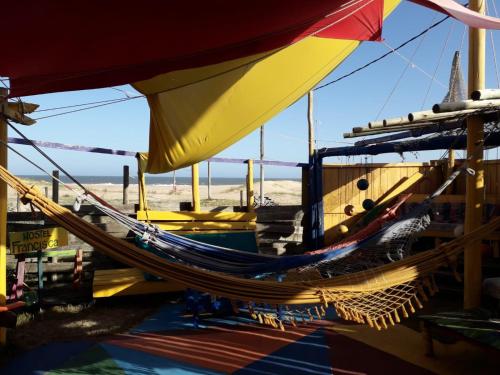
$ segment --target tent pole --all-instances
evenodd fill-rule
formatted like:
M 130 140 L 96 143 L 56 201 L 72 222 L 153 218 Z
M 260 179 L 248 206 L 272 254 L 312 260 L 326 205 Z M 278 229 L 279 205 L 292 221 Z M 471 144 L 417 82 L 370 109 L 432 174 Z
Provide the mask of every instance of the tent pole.
M 0 306 L 6 305 L 6 289 L 7 278 L 6 272 L 7 234 L 7 198 L 7 186 L 5 182 L 1 180 L 0 185 Z M 3 115 L 3 108 L 7 101 L 8 90 L 5 88 L 0 88 L 0 139 L 2 143 L 0 146 L 0 164 L 2 167 L 7 168 L 7 149 L 6 145 L 8 140 L 7 133 L 7 124 Z M 6 328 L 0 328 L 0 347 L 6 346 Z
M 478 116 L 470 116 L 467 121 L 467 162 L 469 167 L 475 170 L 475 176 L 468 176 L 466 182 L 466 198 L 465 233 L 469 233 L 481 225 L 483 213 L 484 195 L 484 168 L 483 164 L 484 144 L 484 127 L 483 120 Z M 464 254 L 464 309 L 471 309 L 480 306 L 482 275 L 482 258 L 480 242 L 466 246 Z M 473 91 L 484 89 L 485 81 L 485 29 L 469 28 L 469 47 L 468 92 L 469 96 Z M 485 0 L 470 0 L 470 9 L 481 14 L 485 14 Z
M 308 146 L 309 158 L 312 158 L 314 154 L 314 130 L 313 103 L 313 91 L 309 91 L 308 96 L 308 117 L 307 115 L 308 123 Z

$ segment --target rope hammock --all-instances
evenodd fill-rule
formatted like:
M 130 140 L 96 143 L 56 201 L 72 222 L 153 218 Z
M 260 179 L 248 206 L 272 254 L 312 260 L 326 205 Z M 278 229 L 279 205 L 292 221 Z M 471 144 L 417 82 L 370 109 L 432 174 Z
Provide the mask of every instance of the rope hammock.
M 402 260 L 365 271 L 324 279 L 311 273 L 311 279 L 307 281 L 295 281 L 289 280 L 281 282 L 240 278 L 169 261 L 156 255 L 140 249 L 129 243 L 113 236 L 78 217 L 65 208 L 48 199 L 36 188 L 27 185 L 4 168 L 0 166 L 0 177 L 19 194 L 23 202 L 37 208 L 49 218 L 98 250 L 120 262 L 160 277 L 177 282 L 190 288 L 233 300 L 248 302 L 252 316 L 264 323 L 284 329 L 284 323 L 295 325 L 294 314 L 280 314 L 276 312 L 262 312 L 258 310 L 258 304 L 273 305 L 306 305 L 307 310 L 302 320 L 314 318 L 311 309 L 319 319 L 325 309 L 330 303 L 334 306 L 339 316 L 345 319 L 367 324 L 378 329 L 385 328 L 400 321 L 400 316 L 406 317 L 415 311 L 415 306 L 421 307 L 421 300 L 427 300 L 427 294 L 433 295 L 437 290 L 432 275 L 439 267 L 447 265 L 453 266 L 455 258 L 463 251 L 464 246 L 477 242 L 500 227 L 500 217 L 494 219 L 471 232 L 438 247 L 409 257 Z
M 268 274 L 281 274 L 291 269 L 302 267 L 314 267 L 318 264 L 333 264 L 355 252 L 368 249 L 379 258 L 391 261 L 402 259 L 405 255 L 412 238 L 416 233 L 425 229 L 430 223 L 429 212 L 432 200 L 440 194 L 462 172 L 462 168 L 452 174 L 439 189 L 401 221 L 385 227 L 382 225 L 395 216 L 395 211 L 403 203 L 400 199 L 393 208 L 373 222 L 351 240 L 333 247 L 328 247 L 321 251 L 293 256 L 273 256 L 244 252 L 204 243 L 170 233 L 155 226 L 137 220 L 97 201 L 91 196 L 80 196 L 77 200 L 78 206 L 84 198 L 104 213 L 140 237 L 140 246 L 160 256 L 176 262 L 180 261 L 192 266 L 196 266 L 207 270 L 243 276 L 257 276 L 262 277 Z

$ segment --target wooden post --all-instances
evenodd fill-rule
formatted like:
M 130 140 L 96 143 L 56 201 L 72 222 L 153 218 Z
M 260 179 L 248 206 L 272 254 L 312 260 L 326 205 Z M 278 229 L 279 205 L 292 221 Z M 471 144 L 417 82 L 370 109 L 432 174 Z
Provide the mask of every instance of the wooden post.
M 469 233 L 482 224 L 484 196 L 484 170 L 483 161 L 484 125 L 482 119 L 478 116 L 470 116 L 467 121 L 467 165 L 475 171 L 475 176 L 467 176 L 466 185 L 466 191 L 465 234 Z M 469 309 L 478 307 L 480 303 L 482 276 L 482 265 L 480 240 L 465 247 L 464 258 L 464 308 Z M 469 45 L 468 90 L 469 96 L 473 91 L 483 89 L 485 81 L 485 30 L 469 28 Z M 481 14 L 485 14 L 485 0 L 471 0 L 468 8 Z
M 53 176 L 52 181 L 52 199 L 55 203 L 59 203 L 59 171 L 57 170 L 53 170 L 52 175 Z
M 7 186 L 5 182 L 0 181 L 0 306 L 6 305 L 7 281 L 6 269 L 7 237 Z M 2 142 L 0 145 L 0 165 L 5 168 L 7 168 L 7 149 L 6 145 L 8 141 L 7 130 L 7 124 L 3 116 L 3 108 L 7 103 L 8 90 L 4 88 L 0 88 L 0 139 Z M 0 328 L 0 348 L 6 345 L 6 329 L 1 327 Z
M 38 302 L 40 305 L 42 298 L 42 293 L 44 286 L 43 278 L 44 274 L 43 253 L 40 249 L 38 252 L 37 250 L 37 265 L 38 283 L 38 287 L 37 291 L 38 297 Z
M 317 181 L 315 174 L 316 168 L 314 154 L 314 133 L 313 110 L 313 93 L 311 90 L 308 94 L 307 120 L 308 124 L 308 158 L 307 181 L 307 205 L 304 209 L 308 219 L 307 232 L 305 236 L 305 241 L 308 246 L 315 249 L 318 248 L 317 241 L 317 207 L 316 202 L 318 198 L 316 185 Z
M 139 211 L 142 211 L 147 209 L 146 200 L 146 186 L 145 175 L 141 170 L 139 164 L 138 173 L 138 191 L 139 207 Z
M 450 177 L 450 175 L 454 172 L 455 162 L 455 151 L 454 149 L 450 149 L 448 150 L 447 167 L 447 176 L 445 177 Z M 451 184 L 446 190 L 447 195 L 448 194 L 452 194 L 453 190 L 453 184 Z
M 200 204 L 199 181 L 199 164 L 197 163 L 192 165 L 192 210 L 195 212 L 199 212 L 201 211 Z
M 260 204 L 261 206 L 264 202 L 264 167 L 263 163 L 264 157 L 264 126 L 261 126 L 260 131 L 260 183 Z
M 129 179 L 129 175 L 130 177 L 129 171 L 129 167 L 128 165 L 124 165 L 123 168 L 123 205 L 128 204 L 128 197 Z
M 247 186 L 247 211 L 249 212 L 253 212 L 254 210 L 254 187 L 253 180 L 254 182 L 253 164 L 253 160 L 249 159 L 248 161 L 247 159 L 247 180 L 246 178 Z
M 207 199 L 209 200 L 213 199 L 211 197 L 211 168 L 210 161 L 207 161 Z
M 174 169 L 173 174 L 173 191 L 175 194 L 176 190 L 176 172 Z

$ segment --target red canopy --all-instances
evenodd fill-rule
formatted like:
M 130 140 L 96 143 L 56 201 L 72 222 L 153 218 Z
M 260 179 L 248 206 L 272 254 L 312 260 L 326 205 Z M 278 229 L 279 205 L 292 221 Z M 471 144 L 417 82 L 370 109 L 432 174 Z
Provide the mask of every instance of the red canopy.
M 8 1 L 3 6 L 3 29 L 7 30 L 9 50 L 0 60 L 0 75 L 11 77 L 11 96 L 20 96 L 60 91 L 95 88 L 128 83 L 150 78 L 161 73 L 210 64 L 284 47 L 310 35 L 331 38 L 363 40 L 374 40 L 380 38 L 382 20 L 383 0 L 260 0 L 246 1 L 224 0 L 143 0 L 139 1 L 121 0 L 74 0 L 70 1 L 50 0 L 26 1 Z
M 256 0 L 250 1 L 228 0 L 73 0 L 69 1 L 53 0 L 19 1 L 10 0 L 2 4 L 2 25 L 10 52 L 0 57 L 0 76 L 11 77 L 11 96 L 20 96 L 60 91 L 96 88 L 135 82 L 175 70 L 191 68 L 251 55 L 287 46 L 309 35 L 330 38 L 361 40 L 377 40 L 381 35 L 383 0 Z M 473 27 L 500 28 L 499 20 L 472 12 L 451 0 L 410 0 L 449 15 Z

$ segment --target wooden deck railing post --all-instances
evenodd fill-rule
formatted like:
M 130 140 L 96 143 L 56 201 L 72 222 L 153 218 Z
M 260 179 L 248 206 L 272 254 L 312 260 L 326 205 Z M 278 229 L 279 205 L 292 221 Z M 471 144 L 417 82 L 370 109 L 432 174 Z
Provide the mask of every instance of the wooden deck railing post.
M 7 266 L 6 262 L 7 244 L 7 186 L 5 182 L 0 181 L 0 306 L 6 305 L 6 297 L 7 287 L 6 272 Z M 7 168 L 7 148 L 6 146 L 8 138 L 7 124 L 3 116 L 3 105 L 7 102 L 6 98 L 8 94 L 8 90 L 4 88 L 0 88 L 0 139 L 3 143 L 0 146 L 0 165 Z M 6 345 L 6 329 L 0 327 L 0 348 Z
M 199 164 L 197 163 L 192 165 L 192 210 L 195 212 L 200 212 L 201 210 L 200 198 L 199 187 Z
M 129 167 L 128 165 L 124 165 L 123 168 L 123 205 L 128 204 L 128 197 L 129 179 Z
M 53 170 L 52 175 L 53 176 L 52 181 L 52 199 L 55 203 L 59 203 L 59 179 L 60 175 L 58 170 Z
M 264 158 L 264 126 L 261 126 L 260 131 L 260 166 L 259 164 L 260 174 L 259 176 L 260 180 L 260 187 L 259 185 L 260 191 L 260 205 L 262 205 L 264 201 L 264 178 L 265 180 L 264 173 L 264 162 L 263 164 Z
M 140 162 L 139 158 L 138 160 L 138 197 L 139 201 L 138 208 L 139 211 L 147 210 L 146 199 L 146 186 L 145 175 L 141 169 Z
M 211 166 L 210 161 L 207 161 L 207 199 L 209 200 L 213 199 L 211 197 Z
M 246 180 L 247 190 L 247 211 L 249 212 L 253 212 L 254 210 L 254 175 L 253 160 L 249 159 L 248 161 L 247 159 L 247 176 Z

